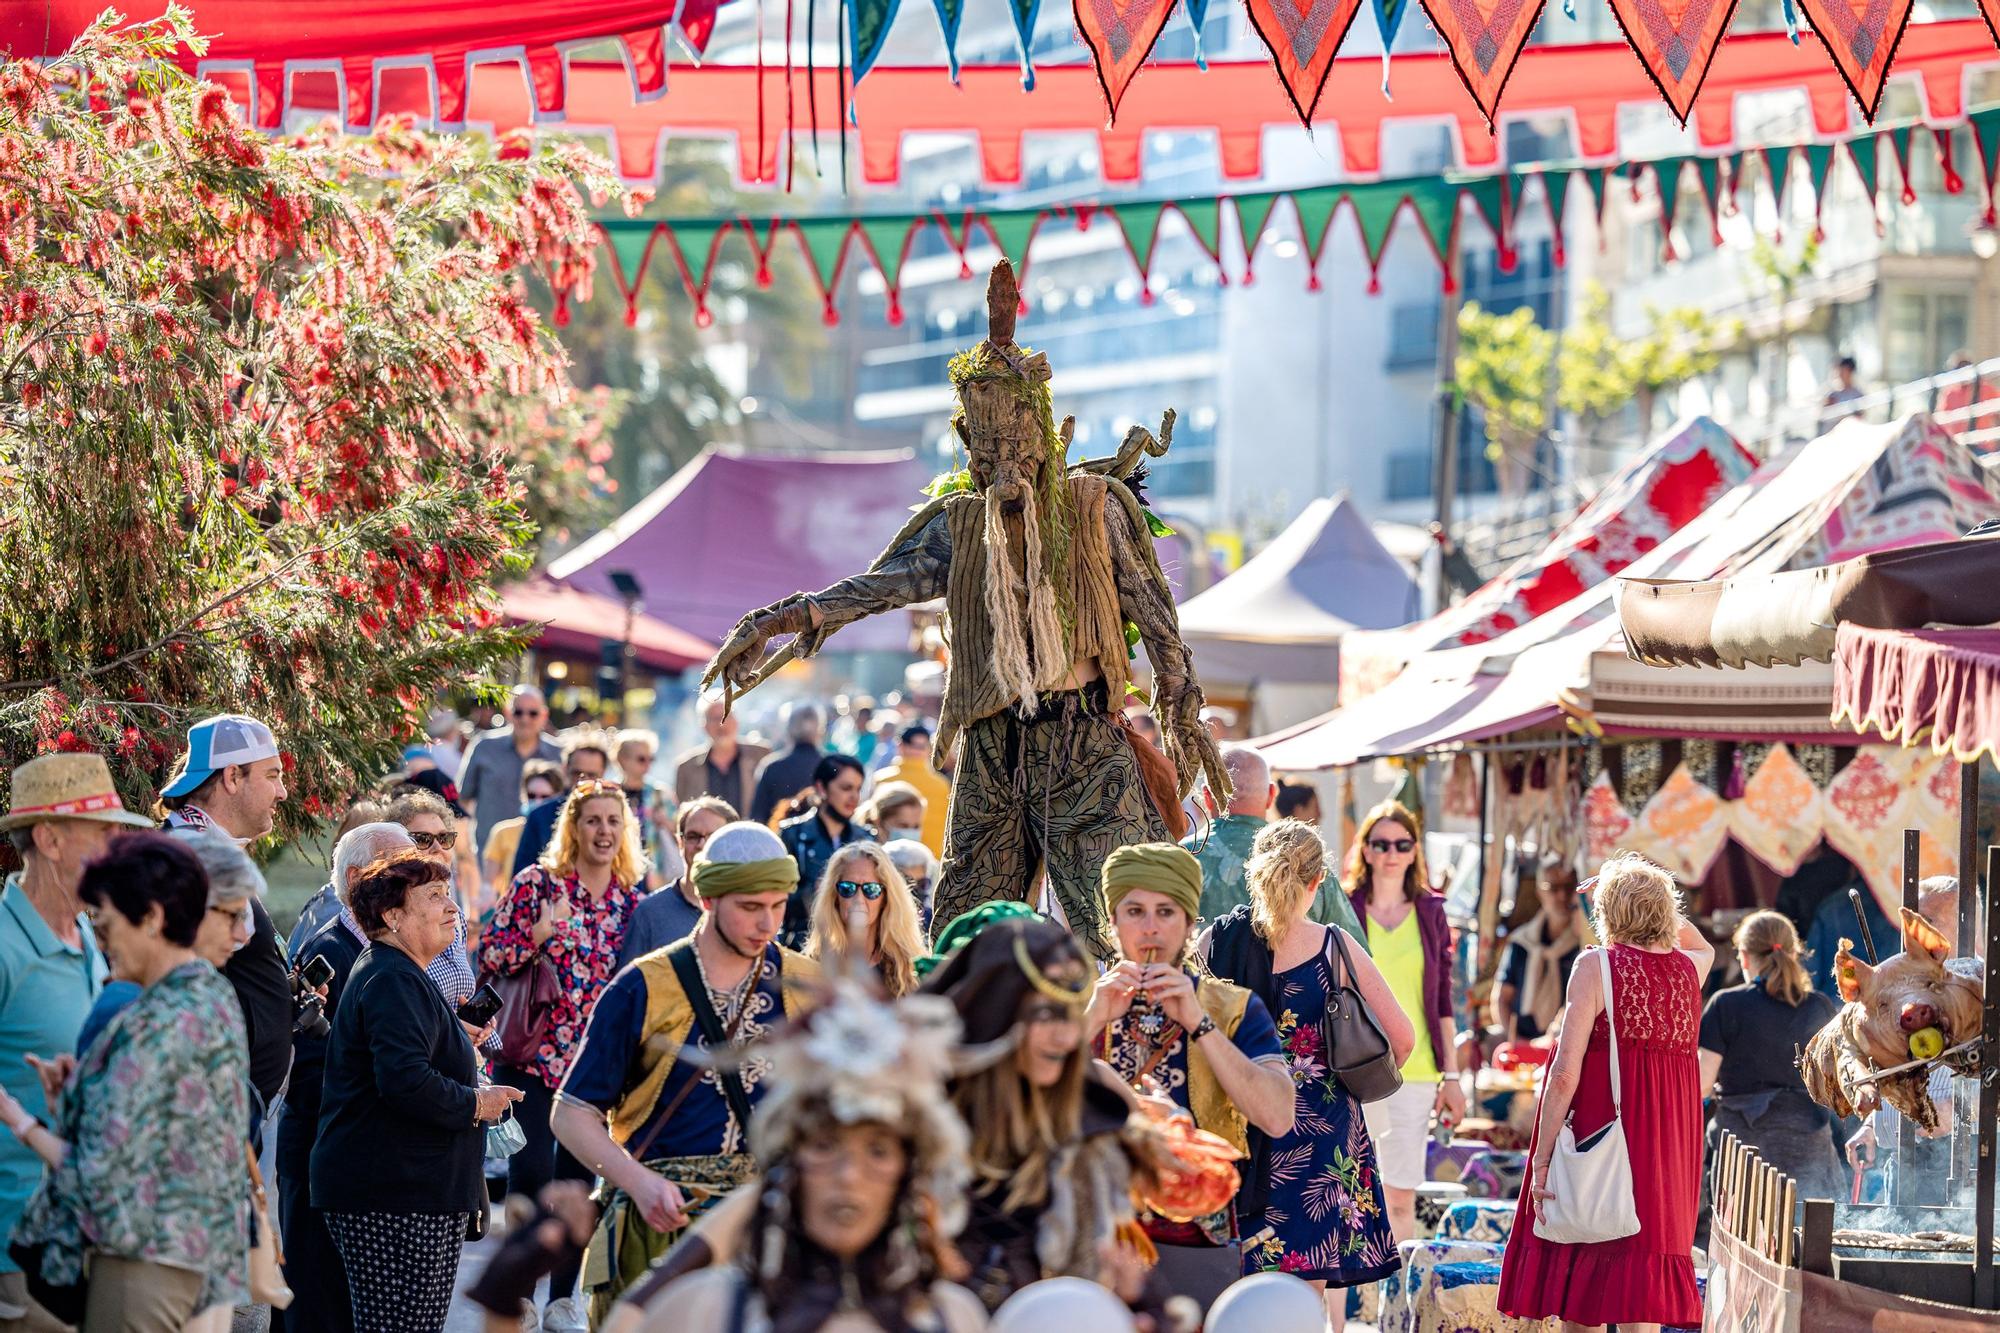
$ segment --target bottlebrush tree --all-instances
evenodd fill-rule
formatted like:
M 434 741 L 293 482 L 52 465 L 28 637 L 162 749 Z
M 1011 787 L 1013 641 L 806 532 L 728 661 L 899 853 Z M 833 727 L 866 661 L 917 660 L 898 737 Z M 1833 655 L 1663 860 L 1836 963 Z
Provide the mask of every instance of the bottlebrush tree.
M 529 279 L 588 292 L 595 245 L 587 208 L 619 189 L 610 167 L 577 145 L 548 145 L 508 162 L 481 138 L 433 138 L 391 121 L 366 138 L 324 131 L 276 141 L 247 128 L 222 88 L 189 79 L 165 59 L 179 47 L 203 48 L 182 10 L 132 27 L 108 13 L 58 61 L 0 63 L 0 572 L 0 756 L 9 765 L 53 749 L 97 750 L 109 758 L 129 807 L 146 808 L 172 765 L 190 720 L 222 710 L 267 718 L 287 751 L 291 790 L 278 831 L 287 835 L 390 767 L 435 689 L 484 677 L 520 651 L 523 636 L 496 623 L 494 583 L 526 568 L 538 521 L 560 523 L 578 511 L 606 448 L 571 389 L 563 353 L 528 301 Z

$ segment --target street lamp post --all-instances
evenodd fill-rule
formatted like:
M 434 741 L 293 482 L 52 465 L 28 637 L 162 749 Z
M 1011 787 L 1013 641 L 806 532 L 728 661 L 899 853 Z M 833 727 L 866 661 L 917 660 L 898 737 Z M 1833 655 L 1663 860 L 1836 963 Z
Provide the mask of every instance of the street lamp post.
M 633 630 L 636 617 L 641 607 L 642 588 L 637 579 L 630 571 L 620 569 L 607 572 L 609 579 L 624 602 L 625 614 L 619 659 L 614 682 L 617 689 L 621 726 L 625 720 L 626 699 L 632 687 L 631 677 L 634 654 L 633 641 Z

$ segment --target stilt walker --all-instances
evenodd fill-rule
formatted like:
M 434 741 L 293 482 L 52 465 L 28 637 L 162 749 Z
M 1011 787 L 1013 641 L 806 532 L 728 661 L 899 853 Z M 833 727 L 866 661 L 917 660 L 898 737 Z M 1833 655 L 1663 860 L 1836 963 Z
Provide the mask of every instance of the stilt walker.
M 861 618 L 943 596 L 950 656 L 936 755 L 957 754 L 935 913 L 943 921 L 990 900 L 1024 900 L 1044 869 L 1073 930 L 1092 956 L 1111 958 L 1098 877 L 1103 860 L 1119 847 L 1165 839 L 1161 805 L 1183 799 L 1202 776 L 1224 800 L 1229 789 L 1214 742 L 1198 719 L 1203 702 L 1142 503 L 1142 459 L 1166 454 L 1174 417 L 1168 410 L 1159 436 L 1134 426 L 1115 457 L 1068 464 L 1073 418 L 1055 426 L 1047 358 L 1014 345 L 1018 294 L 1012 267 L 1003 260 L 992 272 L 988 294 L 989 337 L 949 365 L 959 409 L 952 423 L 967 452 L 968 468 L 949 476 L 867 571 L 818 592 L 796 594 L 744 616 L 704 673 L 704 685 L 720 680 L 730 701 L 794 658 L 810 658 L 836 630 Z M 1152 667 L 1152 700 L 1173 778 L 1149 787 L 1142 770 L 1149 753 L 1122 720 L 1134 643 L 1144 644 Z M 761 663 L 771 638 L 795 635 L 790 644 Z

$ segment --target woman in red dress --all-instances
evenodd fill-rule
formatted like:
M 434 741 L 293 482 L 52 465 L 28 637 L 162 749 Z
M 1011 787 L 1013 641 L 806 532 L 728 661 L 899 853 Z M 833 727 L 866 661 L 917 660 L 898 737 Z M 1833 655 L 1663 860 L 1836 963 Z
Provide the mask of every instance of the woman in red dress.
M 1702 1167 L 1703 1135 L 1697 1044 L 1702 985 L 1715 956 L 1712 947 L 1680 913 L 1679 895 L 1668 873 L 1637 856 L 1622 855 L 1605 862 L 1594 886 L 1596 929 L 1608 949 L 1619 1050 L 1624 1133 L 1630 1157 L 1639 1232 L 1623 1239 L 1597 1244 L 1552 1243 L 1533 1234 L 1534 1213 L 1548 1196 L 1548 1164 L 1566 1118 L 1580 1141 L 1611 1122 L 1610 1050 L 1598 949 L 1584 951 L 1570 976 L 1558 1052 L 1544 1080 L 1531 1155 L 1531 1181 L 1521 1198 L 1503 1262 L 1498 1308 L 1507 1315 L 1534 1319 L 1560 1317 L 1566 1333 L 1616 1323 L 1622 1333 L 1653 1333 L 1663 1325 L 1700 1326 L 1702 1314 L 1691 1257 Z

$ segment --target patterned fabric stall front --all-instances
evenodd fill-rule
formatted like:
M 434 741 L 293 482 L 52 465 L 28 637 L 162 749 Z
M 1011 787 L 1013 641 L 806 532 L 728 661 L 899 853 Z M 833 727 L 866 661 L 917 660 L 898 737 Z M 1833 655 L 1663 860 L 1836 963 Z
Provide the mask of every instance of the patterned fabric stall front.
M 1426 1179 L 1434 1181 L 1455 1182 L 1461 1179 L 1464 1166 L 1476 1155 L 1489 1147 L 1481 1141 L 1456 1138 L 1447 1144 L 1432 1140 L 1428 1143 L 1426 1153 Z
M 1921 831 L 1920 876 L 1955 873 L 1955 859 L 1947 850 L 1955 846 L 1957 831 L 1957 765 L 1927 752 L 1886 746 L 1863 746 L 1828 787 L 1824 799 L 1826 841 L 1856 866 L 1885 912 L 1892 915 L 1900 907 L 1903 831 L 1913 827 Z
M 1584 800 L 1586 862 L 1594 866 L 1624 847 L 1634 827 L 1634 820 L 1623 804 L 1609 771 L 1600 771 L 1585 793 Z
M 1625 845 L 1647 856 L 1684 883 L 1693 883 L 1703 878 L 1728 839 L 1729 817 L 1721 797 L 1696 777 L 1687 763 L 1679 764 L 1642 810 Z
M 1466 1262 L 1486 1262 L 1498 1267 L 1504 1248 L 1497 1243 L 1435 1240 L 1409 1240 L 1399 1247 L 1403 1268 L 1382 1283 L 1382 1306 L 1378 1327 L 1381 1333 L 1417 1333 L 1421 1330 L 1457 1329 L 1442 1320 L 1438 1306 L 1439 1281 L 1436 1271 L 1441 1265 Z
M 1453 1203 L 1446 1211 L 1437 1228 L 1436 1238 L 1441 1241 L 1476 1241 L 1504 1245 L 1510 1236 L 1515 1217 L 1516 1205 L 1513 1199 L 1468 1199 Z
M 1516 1197 L 1522 1187 L 1526 1169 L 1526 1155 L 1520 1152 L 1489 1149 L 1478 1154 L 1466 1164 L 1461 1177 L 1472 1199 L 1510 1200 Z
M 1730 835 L 1766 865 L 1784 875 L 1793 874 L 1821 839 L 1824 821 L 1824 804 L 1821 793 L 1786 745 L 1774 745 L 1765 759 L 1744 785 L 1742 797 L 1728 804 Z

